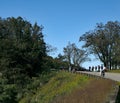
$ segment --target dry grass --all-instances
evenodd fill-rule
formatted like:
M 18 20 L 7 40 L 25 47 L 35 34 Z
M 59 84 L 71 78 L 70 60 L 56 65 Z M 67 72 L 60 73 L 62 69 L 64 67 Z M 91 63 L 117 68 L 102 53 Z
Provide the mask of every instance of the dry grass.
M 65 96 L 58 97 L 51 103 L 102 103 L 106 100 L 108 95 L 112 89 L 113 87 L 114 82 L 110 80 L 100 79 L 94 79 L 96 80 L 91 80 L 91 82 L 83 88 L 79 89 L 81 88 L 79 88 L 75 90 L 70 94 Z

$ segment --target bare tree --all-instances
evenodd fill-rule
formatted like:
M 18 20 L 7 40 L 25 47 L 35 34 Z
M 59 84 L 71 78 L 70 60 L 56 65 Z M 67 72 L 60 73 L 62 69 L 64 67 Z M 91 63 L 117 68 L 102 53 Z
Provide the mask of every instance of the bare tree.
M 73 62 L 73 65 L 77 67 L 81 67 L 81 64 L 86 61 L 91 59 L 88 58 L 87 52 L 84 50 L 79 49 L 75 44 L 76 43 L 72 43 L 71 45 L 70 41 L 65 49 L 64 47 L 64 54 L 66 58 L 67 62 L 68 60 L 69 66 L 69 71 L 71 71 L 71 65 Z
M 69 41 L 68 45 L 64 48 L 64 53 L 65 57 L 68 62 L 69 67 L 69 71 L 71 71 L 71 66 L 72 62 L 71 64 L 72 52 L 72 45 Z

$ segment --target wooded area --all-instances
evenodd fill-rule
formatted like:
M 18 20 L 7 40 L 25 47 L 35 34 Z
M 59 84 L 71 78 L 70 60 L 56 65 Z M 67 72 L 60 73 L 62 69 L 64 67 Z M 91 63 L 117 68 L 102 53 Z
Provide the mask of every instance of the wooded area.
M 65 67 L 67 66 L 67 62 L 63 62 L 59 59 L 58 58 L 54 59 L 46 54 L 50 50 L 44 40 L 44 36 L 42 32 L 43 26 L 38 26 L 36 22 L 33 26 L 30 22 L 29 22 L 21 17 L 13 18 L 15 17 L 10 17 L 5 19 L 1 18 L 0 19 L 0 103 L 13 103 L 18 102 L 19 99 L 24 95 L 25 91 L 29 85 L 34 86 L 30 83 L 33 82 L 33 77 L 39 77 L 43 72 L 47 72 L 51 70 L 52 69 L 59 69 L 61 65 Z
M 120 62 L 120 22 L 116 21 L 115 22 L 111 21 L 107 22 L 106 24 L 100 23 L 97 24 L 95 29 L 87 32 L 83 35 L 81 36 L 79 40 L 82 41 L 84 41 L 85 45 L 84 43 L 83 48 L 87 48 L 88 52 L 91 54 L 97 55 L 97 56 L 100 60 L 101 61 L 103 62 L 104 66 L 108 68 L 109 69 L 116 69 L 118 68 L 119 70 Z
M 73 43 L 68 43 L 67 47 L 63 47 L 64 55 L 59 54 L 58 57 L 54 58 L 53 57 L 48 55 L 48 53 L 53 49 L 50 49 L 49 45 L 44 41 L 43 26 L 39 26 L 37 23 L 33 24 L 32 24 L 26 20 L 25 20 L 21 17 L 13 18 L 15 17 L 10 17 L 5 19 L 1 18 L 0 19 L 0 103 L 18 103 L 19 100 L 27 93 L 28 93 L 42 84 L 39 82 L 42 75 L 45 80 L 43 82 L 47 82 L 49 78 L 49 75 L 47 78 L 43 76 L 43 74 L 47 74 L 48 75 L 51 71 L 52 70 L 57 70 L 66 69 L 70 71 L 74 68 L 81 69 L 81 64 L 87 60 L 91 60 L 88 57 L 89 53 L 91 53 L 96 54 L 99 58 L 104 64 L 106 66 L 111 69 L 112 67 L 116 68 L 120 66 L 120 45 L 119 47 L 120 41 L 120 23 L 116 21 L 115 23 L 111 21 L 104 25 L 102 24 L 98 24 L 94 31 L 87 32 L 82 36 L 80 37 L 80 41 L 85 41 L 85 45 L 83 46 L 87 48 L 86 50 L 82 49 L 80 49 Z

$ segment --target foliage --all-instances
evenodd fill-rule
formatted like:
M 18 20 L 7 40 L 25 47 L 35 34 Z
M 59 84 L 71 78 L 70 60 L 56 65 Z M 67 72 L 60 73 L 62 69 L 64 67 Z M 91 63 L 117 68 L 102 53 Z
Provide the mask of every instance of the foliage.
M 33 26 L 30 22 L 29 22 L 21 17 L 13 18 L 15 17 L 11 17 L 4 19 L 0 18 L 0 103 L 35 103 L 36 101 L 43 102 L 41 103 L 51 101 L 55 98 L 60 95 L 63 95 L 67 93 L 69 94 L 73 89 L 78 87 L 78 85 L 82 86 L 84 83 L 88 82 L 88 78 L 78 75 L 73 74 L 66 72 L 58 72 L 61 68 L 67 68 L 73 64 L 74 66 L 78 66 L 79 65 L 87 59 L 87 55 L 86 51 L 77 48 L 75 44 L 68 44 L 68 45 L 64 50 L 65 55 L 64 56 L 60 55 L 58 57 L 54 58 L 46 54 L 51 51 L 56 50 L 56 48 L 52 48 L 51 45 L 46 45 L 45 41 L 44 40 L 44 36 L 42 32 L 43 26 L 38 26 L 36 22 Z M 120 39 L 114 39 L 117 41 L 113 44 L 115 45 L 113 51 L 118 51 L 113 54 L 111 51 L 111 55 L 113 61 L 114 60 L 112 63 L 116 64 L 119 63 L 119 58 L 114 59 L 119 53 L 119 48 L 116 49 L 115 47 L 119 47 L 118 45 L 120 41 L 118 40 Z M 56 72 L 51 72 L 51 70 L 55 70 Z
M 46 44 L 44 41 L 42 31 L 43 27 L 42 26 L 38 26 L 36 22 L 33 26 L 30 22 L 29 22 L 25 20 L 21 17 L 13 18 L 15 17 L 11 17 L 4 19 L 0 18 L 0 80 L 2 80 L 2 82 L 0 82 L 0 102 L 5 103 L 10 102 L 8 103 L 13 103 L 17 102 L 17 95 L 25 91 L 26 85 L 29 84 L 32 77 L 37 76 L 42 72 L 44 71 L 42 67 L 43 58 L 46 57 Z
M 120 82 L 117 84 L 119 84 L 119 88 L 118 93 L 116 98 L 116 102 L 114 103 L 120 103 Z
M 65 56 L 64 56 L 60 54 L 57 55 L 59 56 L 54 59 L 55 67 L 56 68 L 61 69 L 68 70 L 68 66 L 69 66 L 67 61 L 65 60 Z
M 21 17 L 13 18 L 15 17 L 9 17 L 5 19 L 0 18 L 0 102 L 5 103 L 9 102 L 10 103 L 15 103 L 17 102 L 23 97 L 27 94 L 31 95 L 35 93 L 36 88 L 45 83 L 42 81 L 47 82 L 49 78 L 45 75 L 46 79 L 42 77 L 44 72 L 45 73 L 50 72 L 51 69 L 60 69 L 60 66 L 63 65 L 65 66 L 66 64 L 65 62 L 60 60 L 61 59 L 55 59 L 47 55 L 47 53 L 56 49 L 57 48 L 52 48 L 51 45 L 46 45 L 45 41 L 44 40 L 44 36 L 42 32 L 43 26 L 38 26 L 36 22 L 33 26 L 30 22 L 29 22 Z
M 37 92 L 38 88 L 40 88 L 46 84 L 47 82 L 48 84 L 48 81 L 57 73 L 55 72 L 48 72 L 50 73 L 45 72 L 41 74 L 37 77 L 34 77 L 32 78 L 30 83 L 28 84 L 26 84 L 26 88 L 24 88 L 24 89 L 21 93 L 19 90 L 18 98 L 19 100 L 17 101 L 25 101 L 25 103 L 29 102 L 27 103 L 29 103 L 30 99 L 31 101 L 31 96 L 32 96 Z M 27 95 L 27 99 L 26 97 Z
M 68 68 L 68 66 L 67 62 L 66 62 L 62 60 L 60 60 L 62 59 L 58 57 L 54 58 L 50 56 L 48 56 L 44 58 L 43 61 L 44 61 L 42 65 L 42 66 L 44 69 L 44 71 L 57 70 L 59 70 L 63 68 L 64 70 L 64 68 Z
M 80 68 L 82 63 L 91 59 L 88 58 L 88 55 L 85 50 L 79 49 L 73 42 L 72 45 L 69 41 L 68 45 L 64 48 L 64 56 L 67 61 L 68 61 L 69 67 L 69 71 L 71 71 L 71 67 L 73 62 L 73 65 L 79 68 Z
M 105 24 L 105 25 L 101 23 L 99 24 L 97 24 L 96 28 L 92 31 L 87 32 L 83 35 L 80 37 L 80 41 L 84 41 L 86 43 L 83 46 L 83 47 L 88 48 L 89 52 L 94 54 L 98 56 L 100 60 L 105 64 L 103 65 L 111 69 L 112 65 L 113 67 L 115 66 L 119 66 L 119 64 L 120 58 L 119 60 L 120 55 L 119 52 L 120 54 L 120 49 L 118 45 L 119 45 L 120 41 L 120 23 L 117 21 L 114 22 L 110 21 Z
M 16 75 L 18 76 L 18 74 L 26 74 L 30 77 L 36 75 L 36 73 L 41 71 L 41 62 L 44 55 L 45 57 L 46 53 L 46 49 L 44 39 L 43 41 L 42 27 L 39 27 L 36 22 L 33 26 L 29 23 L 30 22 L 24 20 L 20 17 L 16 18 L 12 17 L 13 18 L 1 19 L 0 22 L 0 31 L 1 29 L 0 36 L 0 69 L 1 67 L 0 72 L 7 76 L 11 81 L 15 81 L 16 80 L 12 80 L 17 78 Z M 14 77 L 11 77 L 13 75 Z M 9 78 L 10 76 L 11 78 Z
M 17 92 L 16 85 L 14 84 L 7 84 L 8 80 L 1 78 L 0 79 L 0 103 L 17 103 L 17 99 L 16 96 Z

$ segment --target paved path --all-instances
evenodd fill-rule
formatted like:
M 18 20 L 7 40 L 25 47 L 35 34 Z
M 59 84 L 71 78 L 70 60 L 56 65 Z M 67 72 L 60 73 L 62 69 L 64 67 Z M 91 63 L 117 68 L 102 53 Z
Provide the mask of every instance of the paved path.
M 105 78 L 111 79 L 117 81 L 119 81 L 120 83 L 120 73 L 107 73 L 106 71 L 105 76 Z M 92 72 L 80 71 L 81 72 L 94 75 L 100 76 L 100 72 Z

